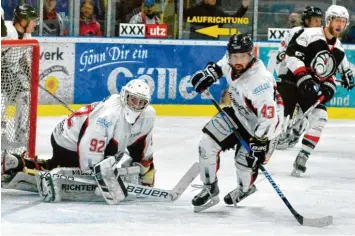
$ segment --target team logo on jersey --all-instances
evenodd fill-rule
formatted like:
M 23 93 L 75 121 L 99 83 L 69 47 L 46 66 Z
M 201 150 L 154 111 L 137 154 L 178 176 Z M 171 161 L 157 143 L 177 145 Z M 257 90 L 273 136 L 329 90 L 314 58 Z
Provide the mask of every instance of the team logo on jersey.
M 226 123 L 223 118 L 221 114 L 219 114 L 215 116 L 211 123 L 212 123 L 213 127 L 221 134 L 225 136 L 229 135 L 232 131 L 231 130 Z
M 261 85 L 260 85 L 253 90 L 253 94 L 256 95 L 270 88 L 270 84 L 269 83 L 265 83 Z
M 96 120 L 96 124 L 98 124 L 106 128 L 110 127 L 112 124 L 113 123 L 108 121 L 104 118 L 99 118 Z
M 322 81 L 327 79 L 333 75 L 335 75 L 334 74 L 336 70 L 336 61 L 333 55 L 327 50 L 323 50 L 323 51 L 318 52 L 312 61 L 310 65 L 318 79 Z

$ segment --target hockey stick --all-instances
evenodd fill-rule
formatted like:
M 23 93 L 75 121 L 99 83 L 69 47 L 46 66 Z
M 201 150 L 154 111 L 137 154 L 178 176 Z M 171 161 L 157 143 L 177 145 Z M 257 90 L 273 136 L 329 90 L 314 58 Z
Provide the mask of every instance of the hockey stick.
M 147 197 L 148 198 L 139 198 L 140 200 L 145 201 L 149 201 L 149 198 L 154 198 L 158 201 L 165 202 L 173 202 L 177 200 L 192 182 L 199 174 L 199 165 L 196 161 L 175 186 L 173 189 L 169 190 L 162 189 L 145 186 L 137 184 L 130 183 L 124 182 L 127 192 L 131 195 L 138 195 Z M 58 179 L 71 181 L 80 183 L 93 185 L 97 185 L 96 181 L 93 175 L 87 176 L 87 178 L 57 174 L 51 175 L 52 180 Z M 50 172 L 42 172 L 40 177 L 44 177 Z
M 277 193 L 291 212 L 298 222 L 302 225 L 313 227 L 322 227 L 330 225 L 333 223 L 333 218 L 332 216 L 328 216 L 317 218 L 306 218 L 301 215 L 293 208 L 291 204 L 279 188 L 263 165 L 258 166 L 262 171 Z M 237 130 L 233 125 L 226 113 L 221 109 L 219 105 L 207 89 L 205 93 L 209 98 L 210 100 L 217 109 L 221 115 L 221 116 L 239 140 L 242 146 L 249 152 L 251 151 L 249 146 L 247 142 L 243 139 Z
M 308 110 L 304 112 L 302 116 L 300 118 L 293 122 L 292 127 L 291 125 L 290 129 L 294 127 L 306 117 L 324 100 L 324 98 L 323 94 L 316 102 L 316 103 L 311 106 Z M 288 130 L 289 132 L 289 129 Z
M 75 111 L 73 110 L 63 101 L 55 95 L 49 91 L 44 87 L 40 84 L 38 84 L 39 88 L 40 88 L 44 91 L 48 93 L 50 95 L 61 104 L 72 113 Z

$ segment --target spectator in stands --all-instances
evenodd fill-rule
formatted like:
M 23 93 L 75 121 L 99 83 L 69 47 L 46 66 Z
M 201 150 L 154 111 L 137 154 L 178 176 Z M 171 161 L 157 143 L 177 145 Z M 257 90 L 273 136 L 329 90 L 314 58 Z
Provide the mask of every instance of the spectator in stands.
M 300 14 L 296 12 L 293 12 L 289 15 L 288 20 L 288 24 L 289 28 L 292 28 L 297 26 L 301 26 L 302 23 Z
M 61 16 L 57 13 L 55 9 L 57 2 L 57 0 L 44 0 L 44 2 L 43 7 L 44 5 L 43 14 L 44 14 L 43 21 L 43 35 L 46 36 L 63 36 L 68 35 L 68 33 L 64 26 Z
M 245 14 L 248 8 L 249 4 L 249 0 L 243 0 L 241 1 L 241 5 L 237 12 L 235 14 L 231 15 L 228 14 L 223 11 L 216 6 L 216 0 L 204 0 L 199 4 L 185 10 L 183 16 L 186 21 L 188 17 L 191 18 L 195 16 L 199 16 L 222 17 L 243 17 Z M 204 22 L 202 23 L 190 23 L 190 38 L 201 39 L 211 39 L 212 37 L 207 36 L 194 32 L 198 29 L 212 26 L 217 25 L 222 28 L 223 24 Z
M 102 13 L 101 2 L 102 1 L 104 0 L 82 0 L 80 1 L 82 6 L 83 2 L 87 2 L 88 1 L 93 3 L 94 5 L 94 10 L 93 14 L 94 14 L 96 18 L 99 17 L 101 17 L 103 12 Z
M 85 0 L 81 5 L 80 10 L 81 8 L 80 23 L 80 36 L 102 36 L 100 25 L 96 20 L 94 14 L 93 16 L 95 6 L 93 1 L 91 0 Z
M 160 22 L 160 20 L 156 13 L 156 7 L 155 0 L 145 0 L 143 4 L 143 8 L 142 11 L 132 17 L 129 23 L 134 24 L 159 24 Z

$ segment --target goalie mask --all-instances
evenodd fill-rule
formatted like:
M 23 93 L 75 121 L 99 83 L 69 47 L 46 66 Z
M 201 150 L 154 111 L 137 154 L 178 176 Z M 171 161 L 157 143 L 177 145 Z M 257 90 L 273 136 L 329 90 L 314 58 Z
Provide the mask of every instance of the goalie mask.
M 238 35 L 234 34 L 229 40 L 229 42 L 227 46 L 229 63 L 232 68 L 234 77 L 238 77 L 243 73 L 250 67 L 254 60 L 253 47 L 253 43 L 251 38 L 246 34 L 240 34 Z
M 128 123 L 133 124 L 137 119 L 143 110 L 149 105 L 151 98 L 150 90 L 148 84 L 142 80 L 138 79 L 132 80 L 123 87 L 120 94 L 121 101 L 123 105 L 123 111 L 126 119 Z

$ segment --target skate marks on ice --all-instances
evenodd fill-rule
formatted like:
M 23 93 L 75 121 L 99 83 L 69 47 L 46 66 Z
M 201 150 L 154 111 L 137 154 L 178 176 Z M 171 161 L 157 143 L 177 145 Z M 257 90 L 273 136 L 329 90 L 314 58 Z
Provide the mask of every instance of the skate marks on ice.
M 1 215 L 2 217 L 6 217 L 8 215 L 16 213 L 20 211 L 28 209 L 36 206 L 42 203 L 41 199 L 39 198 L 38 194 L 15 190 L 2 190 L 1 195 L 2 206 L 1 204 L 2 211 L 1 209 Z M 7 203 L 3 204 L 5 201 Z

